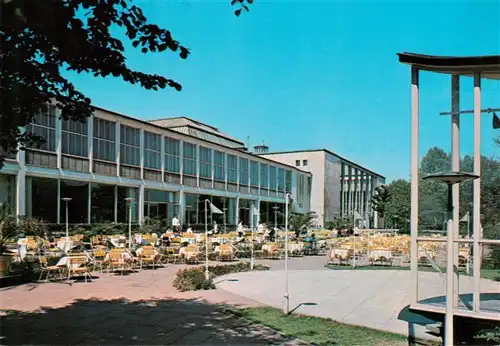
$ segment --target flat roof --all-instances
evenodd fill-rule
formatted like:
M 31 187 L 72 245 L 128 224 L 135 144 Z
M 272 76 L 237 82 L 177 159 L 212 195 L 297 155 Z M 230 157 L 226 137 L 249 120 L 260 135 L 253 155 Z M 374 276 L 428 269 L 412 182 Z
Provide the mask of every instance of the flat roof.
M 497 80 L 500 80 L 500 55 L 482 56 L 436 56 L 404 52 L 402 53 L 397 53 L 400 63 L 402 63 L 417 67 L 418 69 L 432 72 L 456 75 L 473 76 L 475 72 L 479 72 L 481 74 L 481 78 Z
M 311 175 L 311 173 L 303 170 L 291 165 L 286 164 L 265 158 L 247 151 L 244 151 L 218 143 L 215 143 L 198 137 L 183 133 L 164 127 L 155 124 L 150 122 L 129 116 L 110 110 L 97 106 L 91 105 L 92 108 L 105 112 L 134 121 L 163 130 L 163 131 L 168 132 L 186 137 L 188 137 L 207 143 L 225 148 L 231 151 L 236 153 L 245 154 L 249 156 L 259 158 L 265 161 L 291 168 L 296 171 L 298 171 L 307 175 Z
M 314 152 L 323 151 L 335 156 L 342 160 L 362 169 L 366 171 L 384 179 L 386 179 L 386 177 L 373 171 L 362 166 L 335 153 L 330 150 L 326 149 L 322 148 L 324 149 L 317 149 L 297 150 L 291 151 L 271 152 L 267 153 L 259 154 L 259 156 L 271 155 L 290 154 L 299 153 Z

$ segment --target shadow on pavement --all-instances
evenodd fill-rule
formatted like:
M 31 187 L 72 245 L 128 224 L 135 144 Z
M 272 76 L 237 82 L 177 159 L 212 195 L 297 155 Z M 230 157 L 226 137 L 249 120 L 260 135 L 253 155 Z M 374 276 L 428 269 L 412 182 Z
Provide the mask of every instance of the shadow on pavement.
M 212 304 L 199 300 L 156 300 L 130 301 L 124 299 L 106 300 L 91 299 L 87 300 L 77 300 L 73 303 L 61 308 L 42 308 L 35 312 L 23 312 L 15 310 L 2 310 L 0 339 L 2 345 L 25 344 L 87 344 L 109 344 L 113 345 L 150 344 L 183 344 L 192 345 L 209 344 L 213 345 L 232 344 L 282 344 L 291 341 L 272 330 L 251 323 L 243 319 L 222 312 L 223 305 Z

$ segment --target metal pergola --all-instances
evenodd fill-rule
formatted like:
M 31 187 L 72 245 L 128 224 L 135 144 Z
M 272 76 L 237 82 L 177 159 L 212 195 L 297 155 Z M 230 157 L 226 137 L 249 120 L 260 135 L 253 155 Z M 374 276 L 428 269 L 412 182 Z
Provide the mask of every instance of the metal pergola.
M 440 316 L 446 327 L 444 329 L 445 345 L 454 345 L 454 330 L 453 321 L 462 318 L 500 322 L 500 311 L 493 311 L 481 308 L 482 296 L 480 291 L 481 245 L 500 245 L 500 240 L 483 239 L 481 219 L 480 195 L 481 191 L 481 113 L 495 115 L 492 109 L 481 110 L 481 79 L 500 80 L 500 56 L 460 57 L 453 57 L 433 56 L 408 53 L 398 53 L 400 63 L 411 65 L 411 216 L 410 220 L 411 230 L 411 284 L 412 288 L 410 310 L 423 316 Z M 452 172 L 460 172 L 460 114 L 473 113 L 474 153 L 474 174 L 480 178 L 473 180 L 473 239 L 464 239 L 459 237 L 459 201 L 460 195 L 459 184 L 453 184 L 452 189 L 452 199 L 453 209 L 449 227 L 453 230 L 453 236 L 447 237 L 429 237 L 419 236 L 419 156 L 419 73 L 423 71 L 451 75 L 451 111 L 440 115 L 450 115 L 451 119 L 452 146 Z M 419 300 L 418 265 L 418 243 L 428 241 L 454 244 L 447 247 L 447 252 L 452 251 L 447 257 L 453 259 L 454 272 L 447 270 L 446 275 L 447 286 L 455 289 L 447 290 L 444 304 L 430 303 L 431 299 Z M 473 266 L 473 278 L 472 305 L 470 310 L 459 305 L 458 276 L 458 247 L 460 243 L 472 244 L 474 257 Z M 460 96 L 459 89 L 460 76 L 472 77 L 474 81 L 474 110 L 460 112 L 459 105 Z M 499 297 L 492 297 L 500 300 L 500 293 L 497 292 Z

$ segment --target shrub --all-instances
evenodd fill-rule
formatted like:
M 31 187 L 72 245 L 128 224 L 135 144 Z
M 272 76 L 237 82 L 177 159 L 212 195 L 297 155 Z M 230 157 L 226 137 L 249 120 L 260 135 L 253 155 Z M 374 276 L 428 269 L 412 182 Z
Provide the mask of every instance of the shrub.
M 180 291 L 189 291 L 214 289 L 215 287 L 213 280 L 214 277 L 233 273 L 250 271 L 250 262 L 239 262 L 235 264 L 209 266 L 209 271 L 210 277 L 207 281 L 205 277 L 205 268 L 201 266 L 193 268 L 182 269 L 177 272 L 176 277 L 173 283 L 173 286 Z M 253 270 L 267 270 L 270 268 L 260 264 L 255 264 Z

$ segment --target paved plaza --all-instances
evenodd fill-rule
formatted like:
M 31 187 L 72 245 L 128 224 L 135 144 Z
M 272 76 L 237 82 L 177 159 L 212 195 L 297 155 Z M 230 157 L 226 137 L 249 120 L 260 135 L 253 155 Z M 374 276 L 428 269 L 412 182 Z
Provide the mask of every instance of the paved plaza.
M 409 271 L 401 270 L 334 270 L 324 268 L 324 257 L 319 257 L 291 258 L 289 268 L 289 281 L 290 309 L 296 308 L 296 312 L 335 320 L 341 322 L 369 327 L 407 335 L 408 326 L 406 322 L 398 320 L 398 315 L 402 308 L 409 304 L 411 291 Z M 238 295 L 278 308 L 283 308 L 283 284 L 284 280 L 283 261 L 266 261 L 266 263 L 272 262 L 272 270 L 267 272 L 253 272 L 233 274 L 226 276 L 240 280 L 237 284 L 225 281 L 220 283 L 218 287 Z M 445 295 L 445 277 L 436 273 L 423 272 L 419 274 L 419 299 Z M 481 292 L 500 292 L 500 282 L 481 279 Z M 460 276 L 460 294 L 472 291 L 472 277 Z M 429 338 L 423 327 L 416 326 L 416 337 Z
M 172 286 L 175 271 L 184 266 L 176 265 L 161 269 L 144 271 L 126 276 L 118 276 L 103 274 L 92 283 L 78 283 L 70 285 L 63 283 L 50 283 L 30 284 L 7 288 L 0 290 L 1 337 L 0 341 L 1 345 L 26 344 L 141 344 L 212 345 L 235 344 L 280 344 L 295 345 L 301 343 L 283 337 L 271 329 L 252 324 L 247 321 L 223 312 L 223 307 L 227 305 L 242 307 L 259 306 L 260 304 L 222 290 L 179 293 Z

